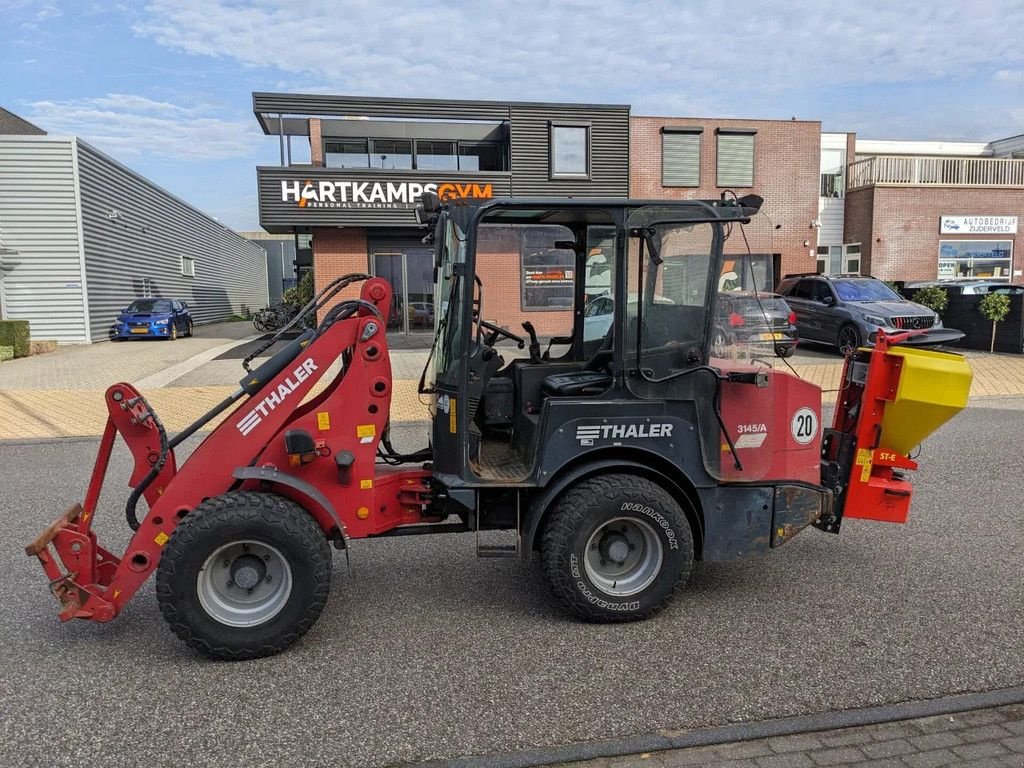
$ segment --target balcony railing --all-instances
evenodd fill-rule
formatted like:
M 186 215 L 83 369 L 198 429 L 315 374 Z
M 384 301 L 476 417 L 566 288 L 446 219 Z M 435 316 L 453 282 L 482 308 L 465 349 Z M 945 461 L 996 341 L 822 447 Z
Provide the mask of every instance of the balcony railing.
M 848 180 L 848 190 L 874 185 L 923 186 L 1012 187 L 1024 187 L 1024 160 L 1014 159 L 968 158 L 922 156 L 877 156 L 859 160 L 849 165 Z

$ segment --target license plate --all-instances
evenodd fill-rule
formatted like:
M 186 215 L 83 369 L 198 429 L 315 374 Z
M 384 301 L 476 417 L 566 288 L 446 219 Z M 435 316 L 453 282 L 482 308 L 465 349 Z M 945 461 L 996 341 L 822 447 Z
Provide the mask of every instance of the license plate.
M 784 334 L 779 332 L 773 333 L 761 333 L 761 339 L 767 341 L 776 341 L 784 339 Z
M 144 334 L 148 333 L 148 329 L 144 328 L 132 328 L 134 329 L 130 329 L 130 332 L 134 334 Z

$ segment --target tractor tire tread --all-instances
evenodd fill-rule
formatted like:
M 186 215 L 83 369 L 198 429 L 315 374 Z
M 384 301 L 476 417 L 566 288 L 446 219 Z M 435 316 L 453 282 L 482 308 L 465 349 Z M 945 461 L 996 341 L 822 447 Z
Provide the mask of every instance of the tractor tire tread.
M 677 502 L 667 490 L 649 479 L 631 474 L 613 474 L 588 478 L 571 487 L 557 499 L 548 517 L 541 539 L 541 559 L 547 579 L 570 609 L 588 621 L 595 623 L 619 623 L 649 619 L 666 607 L 685 586 L 692 568 L 692 558 L 680 572 L 671 590 L 659 601 L 641 611 L 625 614 L 610 614 L 594 608 L 572 585 L 565 585 L 564 553 L 569 549 L 566 543 L 579 526 L 587 512 L 598 500 L 612 498 L 625 487 L 642 488 L 645 495 L 663 502 L 668 507 L 678 506 Z M 682 528 L 692 552 L 692 534 L 685 515 L 681 510 Z
M 295 502 L 274 493 L 243 491 L 233 491 L 204 501 L 181 520 L 167 544 L 159 563 L 156 581 L 156 592 L 161 613 L 173 632 L 185 643 L 206 656 L 228 660 L 252 659 L 275 654 L 290 646 L 310 629 L 317 620 L 326 604 L 330 590 L 332 559 L 329 545 L 322 532 L 308 512 Z M 314 565 L 315 590 L 307 598 L 304 614 L 293 632 L 283 635 L 273 644 L 239 650 L 214 644 L 194 634 L 186 622 L 182 620 L 173 601 L 174 593 L 172 582 L 175 576 L 175 561 L 196 541 L 199 533 L 240 518 L 257 519 L 278 527 L 302 542 Z

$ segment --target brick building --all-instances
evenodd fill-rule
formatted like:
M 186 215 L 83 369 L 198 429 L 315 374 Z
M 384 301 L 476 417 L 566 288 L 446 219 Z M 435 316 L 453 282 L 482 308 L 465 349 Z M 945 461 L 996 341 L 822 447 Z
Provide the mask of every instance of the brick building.
M 257 168 L 261 226 L 271 233 L 291 233 L 310 242 L 317 290 L 339 275 L 369 272 L 387 278 L 396 290 L 388 329 L 401 333 L 431 332 L 434 324 L 433 264 L 430 250 L 422 244 L 423 231 L 415 222 L 414 209 L 423 191 L 435 191 L 442 197 L 626 197 L 629 192 L 629 106 L 605 105 L 368 98 L 255 93 L 254 111 L 265 133 L 279 137 L 281 166 Z M 571 327 L 572 252 L 556 249 L 557 233 L 531 232 L 514 226 L 491 231 L 479 250 L 485 319 L 514 328 L 528 318 L 543 335 L 563 333 Z
M 856 141 L 856 159 L 849 164 L 845 198 L 844 241 L 860 243 L 862 257 L 861 270 L 883 279 L 906 281 L 976 277 L 1021 282 L 1023 234 L 1018 223 L 1024 218 L 1024 135 L 987 143 L 960 142 Z
M 817 239 L 818 196 L 821 135 L 820 121 L 781 121 L 631 116 L 630 195 L 635 198 L 716 199 L 727 189 L 741 196 L 752 192 L 764 197 L 763 215 L 746 227 L 747 240 L 754 255 L 773 256 L 773 274 L 768 281 L 772 286 L 783 273 L 814 270 Z M 745 254 L 747 244 L 736 234 L 726 244 L 726 253 Z
M 269 232 L 294 235 L 298 257 L 312 260 L 318 289 L 340 274 L 368 272 L 388 278 L 396 290 L 390 328 L 393 333 L 429 333 L 434 326 L 432 262 L 414 218 L 414 207 L 425 189 L 454 197 L 631 197 L 641 199 L 717 198 L 723 195 L 757 193 L 765 199 L 763 214 L 726 241 L 726 270 L 735 272 L 743 288 L 773 286 L 782 275 L 793 272 L 862 273 L 895 280 L 948 278 L 965 275 L 1009 280 L 1020 275 L 1018 219 L 1024 215 L 1024 136 L 989 143 L 864 141 L 851 133 L 822 133 L 820 122 L 632 116 L 628 106 L 610 105 L 403 99 L 255 93 L 254 112 L 265 133 L 279 140 L 280 166 L 257 168 L 261 225 Z M 556 248 L 557 235 L 505 226 L 480 244 L 479 274 L 485 286 L 484 318 L 513 329 L 529 319 L 543 336 L 570 330 L 572 253 Z M 603 248 L 598 232 L 591 248 Z

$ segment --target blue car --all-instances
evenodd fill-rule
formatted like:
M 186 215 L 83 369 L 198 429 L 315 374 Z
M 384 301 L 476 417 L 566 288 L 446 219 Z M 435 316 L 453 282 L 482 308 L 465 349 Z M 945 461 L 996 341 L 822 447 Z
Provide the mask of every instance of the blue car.
M 163 338 L 173 340 L 181 336 L 191 336 L 193 332 L 193 322 L 188 305 L 179 300 L 162 298 L 137 299 L 120 313 L 114 325 L 114 339 L 139 338 Z

